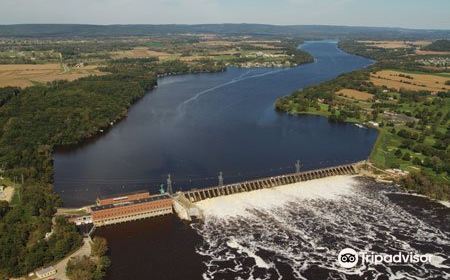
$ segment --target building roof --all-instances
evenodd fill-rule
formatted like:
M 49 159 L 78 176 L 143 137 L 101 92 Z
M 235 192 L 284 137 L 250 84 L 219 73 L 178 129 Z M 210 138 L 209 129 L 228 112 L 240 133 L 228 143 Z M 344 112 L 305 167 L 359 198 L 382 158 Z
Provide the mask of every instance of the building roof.
M 54 267 L 52 266 L 48 266 L 50 267 L 43 268 L 37 271 L 36 272 L 37 275 L 42 275 L 46 274 L 50 272 L 56 271 Z
M 138 190 L 136 191 L 126 193 L 116 194 L 101 196 L 98 197 L 99 200 L 109 199 L 117 197 L 121 197 L 133 195 L 138 194 L 147 193 L 148 195 L 149 191 L 145 190 Z
M 134 205 L 150 202 L 166 199 L 170 199 L 171 197 L 167 194 L 163 194 L 159 195 L 153 195 L 153 196 L 141 199 L 133 200 L 124 202 L 120 202 L 112 204 L 108 204 L 104 205 L 90 207 L 92 211 L 96 211 L 114 208 L 119 207 Z

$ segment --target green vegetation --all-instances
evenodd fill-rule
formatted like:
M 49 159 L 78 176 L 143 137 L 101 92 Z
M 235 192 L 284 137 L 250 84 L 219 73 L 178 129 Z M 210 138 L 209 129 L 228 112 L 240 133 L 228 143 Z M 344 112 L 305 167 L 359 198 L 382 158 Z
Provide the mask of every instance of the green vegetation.
M 34 86 L 21 90 L 14 88 L 7 88 L 0 91 L 2 103 L 0 110 L 0 161 L 2 165 L 2 175 L 11 178 L 24 176 L 25 184 L 18 189 L 16 201 L 11 205 L 1 205 L 0 234 L 0 278 L 23 275 L 41 266 L 62 258 L 69 252 L 80 245 L 81 239 L 74 226 L 68 223 L 62 218 L 58 218 L 52 228 L 52 218 L 61 202 L 51 187 L 53 170 L 52 161 L 52 152 L 56 146 L 75 144 L 87 138 L 92 137 L 109 127 L 110 123 L 126 116 L 127 110 L 130 106 L 156 84 L 156 75 L 164 73 L 178 73 L 200 71 L 215 71 L 222 70 L 221 66 L 205 62 L 195 62 L 190 65 L 177 61 L 162 63 L 153 59 L 146 60 L 113 61 L 104 69 L 112 74 L 101 76 L 91 76 L 71 82 L 61 81 L 52 82 L 45 86 Z M 97 267 L 106 267 L 107 261 L 100 257 L 100 265 L 96 265 L 96 275 L 101 275 Z M 53 229 L 53 234 L 46 240 L 44 235 Z
M 106 239 L 99 237 L 95 237 L 91 243 L 91 257 L 84 256 L 80 258 L 74 258 L 70 259 L 66 267 L 67 275 L 69 279 L 76 280 L 100 280 L 104 278 L 106 271 L 110 264 L 109 258 L 105 255 L 108 249 Z
M 435 51 L 450 51 L 450 40 L 436 40 L 431 44 L 425 47 L 424 50 Z
M 345 41 L 339 44 L 349 51 L 381 60 L 369 68 L 342 75 L 331 81 L 297 91 L 289 96 L 279 98 L 274 105 L 277 110 L 293 114 L 314 114 L 327 116 L 329 121 L 366 123 L 367 125 L 378 124 L 379 135 L 369 159 L 379 168 L 398 168 L 408 171 L 412 174 L 401 181 L 404 187 L 437 199 L 450 200 L 450 92 L 440 92 L 435 94 L 425 91 L 410 91 L 402 89 L 393 91 L 381 86 L 375 86 L 370 80 L 370 75 L 382 69 L 387 65 L 397 64 L 402 69 L 407 68 L 413 71 L 422 71 L 417 64 L 408 64 L 409 58 L 405 58 L 400 55 L 409 56 L 409 51 L 402 52 L 386 49 L 366 47 L 361 43 Z M 373 100 L 358 100 L 338 95 L 337 92 L 342 89 L 352 89 L 373 94 Z M 398 75 L 406 80 L 412 79 L 411 75 L 402 74 Z
M 93 256 L 100 257 L 105 255 L 108 249 L 107 245 L 107 241 L 105 238 L 99 237 L 94 237 L 92 242 L 91 243 L 91 253 Z
M 53 193 L 50 185 L 45 185 L 26 182 L 21 189 L 19 203 L 8 205 L 4 201 L 0 207 L 0 280 L 12 276 L 18 277 L 46 264 L 62 258 L 68 253 L 79 246 L 81 243 L 81 238 L 73 224 L 69 224 L 65 219 L 58 217 L 52 225 L 52 218 L 57 206 L 61 204 L 57 196 Z M 46 233 L 51 233 L 50 235 L 46 237 Z

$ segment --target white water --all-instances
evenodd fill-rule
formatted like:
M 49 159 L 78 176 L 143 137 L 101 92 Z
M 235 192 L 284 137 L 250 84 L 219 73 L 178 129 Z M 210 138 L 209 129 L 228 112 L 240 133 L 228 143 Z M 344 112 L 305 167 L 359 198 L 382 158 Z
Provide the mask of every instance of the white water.
M 351 275 L 357 278 L 372 279 L 384 275 L 391 279 L 423 279 L 435 277 L 448 278 L 450 274 L 450 268 L 446 262 L 450 249 L 450 237 L 447 233 L 424 222 L 393 203 L 375 186 L 367 186 L 358 179 L 350 176 L 340 176 L 310 181 L 274 188 L 238 194 L 205 200 L 197 204 L 203 212 L 206 220 L 193 226 L 204 239 L 204 243 L 196 251 L 204 257 L 207 270 L 203 276 L 204 279 L 347 279 Z M 411 252 L 419 254 L 433 254 L 431 264 L 408 264 L 401 266 L 385 264 L 377 266 L 360 266 L 350 270 L 341 268 L 336 260 L 339 251 L 347 246 L 359 251 L 381 253 Z
M 257 190 L 259 191 L 248 192 L 208 199 L 201 201 L 196 204 L 203 212 L 206 219 L 217 218 L 230 218 L 234 216 L 247 216 L 253 214 L 245 210 L 253 209 L 268 210 L 279 207 L 287 203 L 302 199 L 336 199 L 343 195 L 347 195 L 351 194 L 352 186 L 356 183 L 351 176 L 336 176 L 292 184 L 279 187 Z

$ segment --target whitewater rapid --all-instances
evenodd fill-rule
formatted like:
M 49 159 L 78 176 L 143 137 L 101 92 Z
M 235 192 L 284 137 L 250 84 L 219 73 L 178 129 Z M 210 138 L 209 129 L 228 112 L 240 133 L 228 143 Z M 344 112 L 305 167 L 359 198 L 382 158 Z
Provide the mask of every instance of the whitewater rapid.
M 203 243 L 195 250 L 203 257 L 206 270 L 203 275 L 203 279 L 449 279 L 450 275 L 450 240 L 448 228 L 440 228 L 427 222 L 418 215 L 414 215 L 389 199 L 387 195 L 392 190 L 390 186 L 381 186 L 365 179 L 351 176 L 337 176 L 268 189 L 209 199 L 196 203 L 205 216 L 203 221 L 191 225 L 203 239 Z M 379 253 L 394 253 L 401 252 L 433 255 L 432 263 L 426 263 L 399 265 L 389 264 L 358 266 L 352 269 L 343 269 L 337 262 L 337 256 L 340 250 L 347 247 L 360 251 Z

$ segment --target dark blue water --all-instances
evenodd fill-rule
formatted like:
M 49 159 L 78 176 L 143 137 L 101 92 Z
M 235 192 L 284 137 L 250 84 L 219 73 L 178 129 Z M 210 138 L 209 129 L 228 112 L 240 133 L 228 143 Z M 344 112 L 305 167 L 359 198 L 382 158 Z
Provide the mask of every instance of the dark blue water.
M 340 74 L 368 66 L 372 62 L 364 58 L 347 54 L 338 49 L 334 42 L 310 42 L 301 46 L 316 58 L 315 62 L 295 68 L 277 69 L 241 69 L 231 68 L 222 73 L 185 75 L 160 79 L 158 88 L 150 92 L 130 109 L 128 117 L 95 141 L 74 149 L 57 152 L 54 157 L 56 191 L 61 195 L 66 206 L 75 206 L 93 202 L 96 196 L 145 189 L 156 192 L 168 173 L 172 174 L 175 190 L 217 184 L 217 173 L 223 171 L 225 183 L 240 181 L 245 179 L 293 171 L 295 160 L 301 160 L 304 170 L 367 159 L 377 135 L 375 130 L 359 128 L 353 125 L 329 123 L 326 118 L 314 116 L 295 117 L 275 112 L 274 103 L 277 97 L 287 95 L 300 88 L 332 79 Z

